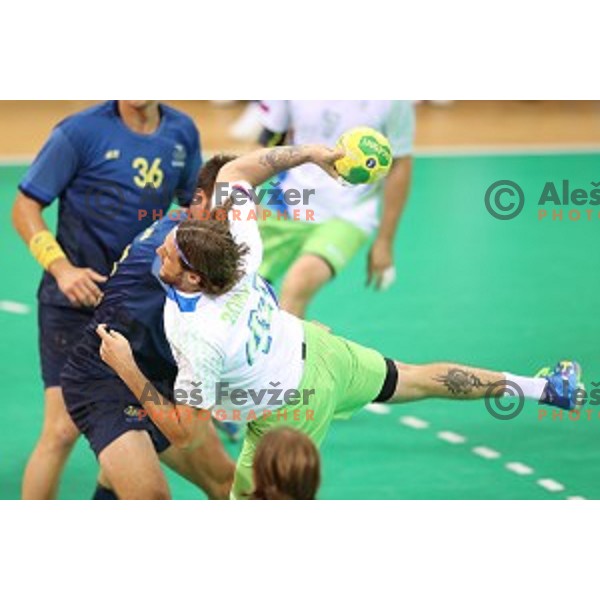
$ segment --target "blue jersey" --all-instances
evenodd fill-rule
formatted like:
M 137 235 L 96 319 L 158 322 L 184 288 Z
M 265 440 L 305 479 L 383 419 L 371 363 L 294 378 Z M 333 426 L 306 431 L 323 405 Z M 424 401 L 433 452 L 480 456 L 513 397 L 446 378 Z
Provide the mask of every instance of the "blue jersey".
M 179 220 L 168 215 L 137 236 L 131 245 L 124 251 L 122 260 L 118 264 L 114 273 L 105 285 L 104 296 L 87 327 L 82 340 L 76 345 L 67 362 L 62 374 L 72 381 L 88 382 L 114 378 L 115 374 L 99 357 L 100 339 L 95 331 L 98 324 L 104 323 L 129 339 L 138 367 L 162 394 L 170 397 L 177 372 L 177 368 L 164 333 L 163 320 L 163 310 L 165 299 L 165 285 L 156 277 L 161 263 L 155 252 Z
M 103 275 L 108 275 L 124 249 L 138 233 L 165 214 L 173 199 L 186 206 L 193 198 L 201 164 L 199 135 L 193 121 L 182 113 L 164 105 L 159 105 L 161 120 L 156 132 L 148 135 L 139 134 L 129 129 L 119 115 L 117 101 L 110 101 L 96 106 L 67 118 L 56 127 L 18 187 L 25 194 L 45 206 L 59 198 L 57 239 L 71 263 L 79 267 L 89 267 Z M 41 303 L 70 306 L 68 299 L 61 293 L 53 277 L 45 271 L 38 294 Z

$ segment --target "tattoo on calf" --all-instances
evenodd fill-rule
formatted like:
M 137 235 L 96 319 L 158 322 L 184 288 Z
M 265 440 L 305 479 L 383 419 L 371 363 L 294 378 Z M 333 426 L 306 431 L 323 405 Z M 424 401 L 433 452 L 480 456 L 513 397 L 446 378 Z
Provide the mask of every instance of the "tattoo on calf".
M 450 368 L 447 373 L 433 378 L 434 380 L 443 384 L 449 391 L 452 395 L 467 395 L 475 389 L 488 387 L 493 383 L 489 382 L 484 383 L 475 375 L 467 370 L 458 368 Z

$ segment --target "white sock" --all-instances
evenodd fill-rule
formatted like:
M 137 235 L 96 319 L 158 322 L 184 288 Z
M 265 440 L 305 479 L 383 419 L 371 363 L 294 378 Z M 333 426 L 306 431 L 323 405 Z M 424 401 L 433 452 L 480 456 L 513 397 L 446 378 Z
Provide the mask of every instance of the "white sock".
M 506 380 L 519 388 L 523 393 L 524 397 L 533 399 L 537 401 L 543 397 L 546 386 L 548 382 L 545 378 L 523 377 L 508 373 L 503 373 Z M 505 392 L 504 396 L 514 396 L 516 393 Z M 518 389 L 513 391 L 518 392 Z

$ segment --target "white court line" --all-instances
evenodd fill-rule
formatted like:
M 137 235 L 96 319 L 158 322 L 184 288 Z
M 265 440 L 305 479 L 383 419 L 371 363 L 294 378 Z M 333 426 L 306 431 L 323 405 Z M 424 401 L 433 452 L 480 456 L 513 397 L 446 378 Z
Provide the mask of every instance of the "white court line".
M 534 469 L 530 466 L 520 462 L 508 462 L 504 464 L 506 469 L 518 475 L 524 476 L 534 474 Z M 536 481 L 539 486 L 550 492 L 556 493 L 565 491 L 565 486 L 561 483 L 555 480 L 548 478 L 543 478 Z M 413 416 L 404 416 L 399 419 L 399 422 L 404 425 L 416 429 L 428 429 L 430 424 L 426 421 Z M 475 446 L 470 449 L 474 454 L 487 459 L 496 459 L 501 456 L 500 452 L 492 448 L 485 446 Z M 440 439 L 453 444 L 460 444 L 467 441 L 466 437 L 455 432 L 449 431 L 439 431 L 436 435 Z M 568 500 L 585 500 L 586 498 L 582 496 L 573 495 L 566 498 Z
M 30 313 L 30 307 L 24 304 L 8 300 L 0 300 L 0 310 L 3 311 L 15 314 L 26 314 Z
M 472 452 L 477 455 L 484 458 L 489 459 L 494 459 L 499 458 L 501 454 L 497 451 L 491 448 L 484 446 L 479 446 L 472 448 Z
M 540 486 L 551 492 L 559 492 L 565 489 L 564 485 L 552 479 L 541 479 L 537 481 Z
M 534 469 L 527 465 L 519 462 L 508 462 L 505 466 L 508 470 L 515 473 L 519 475 L 528 475 L 533 473 Z
M 449 443 L 456 444 L 460 444 L 465 442 L 466 438 L 461 435 L 451 431 L 442 431 L 437 434 L 438 438 Z
M 372 403 L 365 406 L 364 409 L 374 414 L 385 415 L 389 414 L 391 411 L 390 407 L 381 403 Z
M 429 427 L 429 423 L 426 421 L 413 416 L 404 416 L 398 420 L 404 425 L 416 429 L 425 429 Z

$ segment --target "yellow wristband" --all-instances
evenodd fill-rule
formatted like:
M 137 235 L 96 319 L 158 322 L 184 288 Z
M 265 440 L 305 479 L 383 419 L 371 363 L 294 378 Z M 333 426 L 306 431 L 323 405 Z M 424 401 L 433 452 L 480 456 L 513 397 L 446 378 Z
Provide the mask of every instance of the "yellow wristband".
M 65 253 L 49 230 L 43 230 L 34 235 L 29 242 L 29 247 L 30 251 L 34 257 L 40 264 L 46 270 L 51 263 L 57 259 L 65 257 Z

